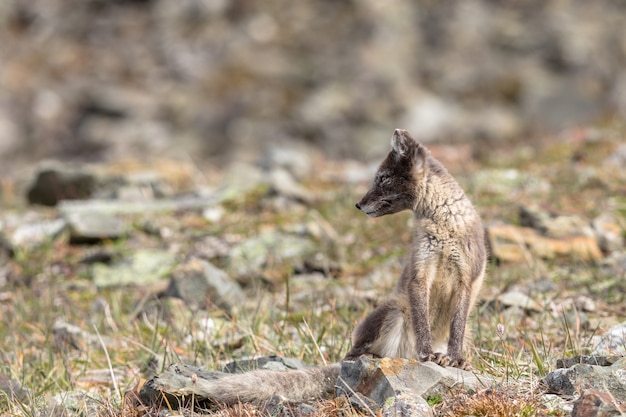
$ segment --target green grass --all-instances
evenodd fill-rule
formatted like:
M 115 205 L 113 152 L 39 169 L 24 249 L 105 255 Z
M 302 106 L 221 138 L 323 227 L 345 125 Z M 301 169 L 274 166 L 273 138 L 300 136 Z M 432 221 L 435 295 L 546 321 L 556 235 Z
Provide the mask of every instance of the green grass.
M 381 296 L 389 292 L 401 270 L 402 256 L 411 239 L 411 221 L 409 213 L 369 220 L 353 207 L 367 186 L 349 186 L 312 180 L 305 185 L 325 196 L 309 206 L 297 206 L 287 212 L 275 209 L 261 189 L 227 203 L 227 213 L 218 224 L 208 223 L 196 212 L 161 214 L 149 218 L 154 227 L 168 227 L 171 233 L 166 239 L 144 232 L 139 225 L 127 239 L 101 243 L 100 247 L 70 246 L 65 237 L 32 251 L 18 251 L 9 262 L 7 282 L 0 285 L 0 374 L 16 381 L 29 392 L 19 399 L 0 394 L 0 414 L 20 416 L 52 415 L 49 399 L 55 395 L 82 389 L 95 399 L 77 405 L 101 416 L 138 416 L 137 407 L 122 404 L 122 395 L 171 363 L 182 361 L 217 370 L 224 362 L 242 357 L 275 354 L 299 358 L 310 364 L 339 361 L 350 348 L 350 335 L 355 324 L 374 307 L 372 301 L 347 295 L 341 289 L 373 290 Z M 570 301 L 584 293 L 598 303 L 598 309 L 589 316 L 621 315 L 625 312 L 611 307 L 624 302 L 625 284 L 598 266 L 564 260 L 548 262 L 535 258 L 530 265 L 490 265 L 481 300 L 471 322 L 475 337 L 473 364 L 477 370 L 498 376 L 506 387 L 526 386 L 552 371 L 555 358 L 585 353 L 595 329 L 575 327 L 563 317 L 575 312 Z M 294 267 L 279 260 L 264 272 L 275 278 L 270 282 L 245 282 L 246 298 L 235 315 L 218 309 L 193 311 L 180 300 L 157 298 L 158 290 L 141 287 L 98 289 L 91 283 L 89 266 L 78 263 L 89 251 L 104 249 L 120 257 L 138 248 L 176 246 L 180 256 L 192 252 L 194 243 L 207 236 L 227 237 L 236 242 L 268 229 L 289 230 L 308 223 L 317 226 L 314 238 L 324 259 L 341 267 L 311 289 L 294 274 Z M 571 143 L 533 151 L 555 153 L 537 158 L 528 147 L 514 163 L 553 184 L 553 190 L 535 202 L 592 217 L 613 197 L 618 204 L 615 213 L 624 222 L 624 178 L 612 178 L 604 188 L 577 182 L 579 168 L 562 158 L 576 154 Z M 456 399 L 433 398 L 430 403 L 444 415 L 493 415 L 485 404 L 505 404 L 511 393 L 505 389 Z M 555 289 L 531 294 L 544 308 L 542 312 L 514 315 L 500 310 L 491 303 L 492 297 L 512 287 L 530 288 L 544 280 L 551 281 Z M 515 221 L 519 195 L 471 195 L 476 205 L 488 220 Z M 64 339 L 52 330 L 60 319 L 91 335 L 87 338 Z M 337 400 L 323 403 L 320 416 L 357 414 L 350 407 Z M 515 415 L 534 416 L 541 410 L 537 399 L 530 393 Z M 114 372 L 119 376 L 115 383 L 105 377 L 95 380 L 93 372 Z M 231 410 L 231 415 L 249 415 L 248 407 Z M 148 220 L 141 215 L 128 220 L 137 226 Z M 214 264 L 227 268 L 227 260 L 216 258 Z M 606 152 L 606 146 L 586 149 Z M 506 166 L 500 159 L 496 165 Z

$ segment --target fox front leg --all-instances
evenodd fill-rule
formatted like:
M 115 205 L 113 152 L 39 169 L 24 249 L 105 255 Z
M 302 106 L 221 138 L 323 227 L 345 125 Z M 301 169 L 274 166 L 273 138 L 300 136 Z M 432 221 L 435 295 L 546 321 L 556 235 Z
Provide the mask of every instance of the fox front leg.
M 414 279 L 410 283 L 408 290 L 410 307 L 411 321 L 413 327 L 414 335 L 416 342 L 416 356 L 419 361 L 432 361 L 437 362 L 441 360 L 441 354 L 434 354 L 432 348 L 432 337 L 428 315 L 428 289 L 423 285 L 419 285 L 426 282 Z

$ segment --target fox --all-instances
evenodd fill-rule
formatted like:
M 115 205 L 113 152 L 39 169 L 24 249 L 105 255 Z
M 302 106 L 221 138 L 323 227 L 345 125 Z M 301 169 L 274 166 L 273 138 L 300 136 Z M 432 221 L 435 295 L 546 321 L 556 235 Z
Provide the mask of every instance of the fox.
M 442 366 L 451 366 L 471 371 L 471 365 L 464 355 L 469 344 L 468 317 L 482 285 L 487 262 L 484 231 L 480 216 L 460 186 L 437 159 L 405 130 L 396 129 L 392 135 L 390 151 L 377 170 L 372 186 L 355 206 L 368 216 L 375 218 L 411 209 L 415 220 L 415 228 L 410 249 L 395 290 L 355 327 L 352 337 L 352 347 L 342 361 L 353 361 L 363 356 L 372 358 L 395 357 L 434 362 Z M 276 398 L 289 401 L 303 401 L 333 393 L 341 368 L 341 363 L 286 372 L 258 370 L 203 382 L 202 390 L 209 400 L 226 405 L 233 405 L 239 402 L 260 404 Z
M 483 282 L 487 262 L 484 227 L 477 211 L 460 186 L 437 159 L 405 130 L 396 129 L 391 140 L 392 149 L 377 170 L 373 185 L 355 207 L 370 217 L 379 217 L 409 210 L 413 212 L 416 225 L 410 250 L 398 283 L 391 297 L 384 301 L 357 326 L 353 334 L 353 347 L 343 360 L 353 360 L 361 356 L 412 358 L 471 371 L 471 364 L 464 358 L 464 353 L 471 340 L 467 330 L 470 311 L 476 300 Z

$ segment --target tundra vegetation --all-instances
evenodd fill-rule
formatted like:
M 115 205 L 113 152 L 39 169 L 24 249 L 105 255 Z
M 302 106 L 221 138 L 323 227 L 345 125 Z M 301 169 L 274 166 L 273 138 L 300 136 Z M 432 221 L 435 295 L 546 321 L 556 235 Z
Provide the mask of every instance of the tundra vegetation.
M 332 161 L 309 152 L 311 170 L 296 175 L 273 166 L 243 183 L 230 180 L 226 172 L 213 172 L 202 180 L 191 174 L 198 167 L 160 162 L 140 169 L 159 171 L 168 191 L 163 198 L 143 201 L 140 211 L 120 198 L 96 214 L 113 217 L 125 226 L 114 236 L 79 239 L 73 223 L 76 208 L 63 204 L 50 208 L 22 203 L 23 191 L 9 179 L 3 179 L 0 258 L 0 414 L 21 416 L 58 415 L 137 416 L 156 411 L 137 404 L 132 394 L 141 383 L 174 361 L 220 370 L 231 359 L 272 354 L 318 364 L 340 361 L 350 348 L 350 335 L 355 326 L 395 284 L 411 239 L 411 213 L 407 212 L 370 220 L 353 207 L 370 185 L 373 167 L 348 161 Z M 481 215 L 487 230 L 515 232 L 492 241 L 492 258 L 470 327 L 475 339 L 468 356 L 476 372 L 492 375 L 501 381 L 499 388 L 479 393 L 428 398 L 436 414 L 448 416 L 481 415 L 568 415 L 566 410 L 550 407 L 537 381 L 556 368 L 556 360 L 591 353 L 597 337 L 626 316 L 626 260 L 623 249 L 626 214 L 626 152 L 623 125 L 611 125 L 568 131 L 530 143 L 476 149 L 466 145 L 432 145 L 431 149 L 463 187 Z M 225 272 L 222 284 L 198 294 L 192 277 L 204 261 Z M 339 397 L 314 403 L 317 416 L 350 416 L 360 414 Z M 246 404 L 216 411 L 226 416 L 263 415 Z M 124 178 L 135 165 L 96 168 Z M 60 220 L 58 231 L 41 238 L 42 230 Z M 205 204 L 183 204 L 206 194 L 212 196 Z M 598 246 L 577 252 L 585 238 Z M 115 284 L 110 280 L 130 275 L 130 282 Z M 95 194 L 79 204 L 100 202 Z M 236 290 L 219 292 L 227 284 Z

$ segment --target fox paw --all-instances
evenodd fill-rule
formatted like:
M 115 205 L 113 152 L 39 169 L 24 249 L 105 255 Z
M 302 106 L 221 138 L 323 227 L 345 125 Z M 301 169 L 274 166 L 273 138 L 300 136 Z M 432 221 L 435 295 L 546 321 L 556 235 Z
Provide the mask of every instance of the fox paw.
M 449 366 L 449 365 L 451 361 L 450 357 L 442 353 L 438 352 L 437 353 L 433 353 L 423 356 L 422 355 L 421 361 L 425 362 L 428 361 L 435 363 L 441 366 Z
M 467 371 L 471 371 L 474 369 L 473 368 L 469 362 L 462 358 L 460 359 L 451 360 L 449 366 L 450 366 L 461 369 Z

